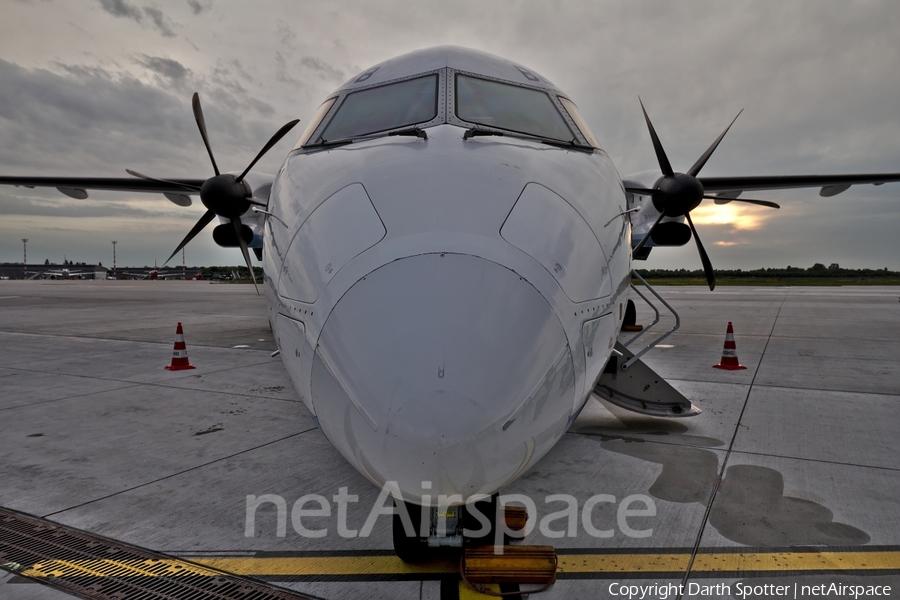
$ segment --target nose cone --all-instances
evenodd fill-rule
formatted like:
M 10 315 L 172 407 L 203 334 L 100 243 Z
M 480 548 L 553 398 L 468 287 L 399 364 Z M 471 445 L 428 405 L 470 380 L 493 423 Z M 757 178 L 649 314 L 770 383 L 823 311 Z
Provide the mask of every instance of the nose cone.
M 395 480 L 406 500 L 422 503 L 421 496 L 491 494 L 516 477 L 550 449 L 562 434 L 574 404 L 574 370 L 565 332 L 550 305 L 529 283 L 505 267 L 473 256 L 453 254 L 424 254 L 388 263 L 358 282 L 343 296 L 326 321 L 315 356 L 312 375 L 313 403 L 323 431 L 349 462 L 377 484 Z

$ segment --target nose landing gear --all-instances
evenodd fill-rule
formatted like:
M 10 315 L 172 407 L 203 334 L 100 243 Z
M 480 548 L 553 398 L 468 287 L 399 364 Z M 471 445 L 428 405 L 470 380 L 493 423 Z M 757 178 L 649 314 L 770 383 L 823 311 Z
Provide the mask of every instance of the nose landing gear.
M 525 508 L 516 506 L 499 506 L 497 493 L 488 499 L 464 505 L 449 507 L 430 507 L 395 501 L 393 521 L 393 541 L 395 552 L 403 562 L 415 563 L 442 559 L 459 560 L 461 580 L 471 589 L 489 595 L 515 596 L 521 593 L 533 593 L 547 589 L 556 581 L 557 557 L 552 546 L 512 546 L 511 541 L 524 537 L 528 516 Z M 520 591 L 519 584 L 539 585 L 538 589 Z M 486 586 L 490 584 L 500 584 L 500 593 Z

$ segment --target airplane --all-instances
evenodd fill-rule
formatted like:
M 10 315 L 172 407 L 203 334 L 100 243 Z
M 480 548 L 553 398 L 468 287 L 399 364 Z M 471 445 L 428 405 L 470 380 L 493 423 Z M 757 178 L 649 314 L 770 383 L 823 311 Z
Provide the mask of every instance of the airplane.
M 82 271 L 70 271 L 67 267 L 60 270 L 34 271 L 26 271 L 26 275 L 32 275 L 27 279 L 32 279 L 36 278 L 57 280 L 55 279 L 83 279 Z
M 658 416 L 690 417 L 700 410 L 672 390 L 641 396 L 642 383 L 660 378 L 616 342 L 626 318 L 634 260 L 645 259 L 653 248 L 686 245 L 693 237 L 710 289 L 715 287 L 715 273 L 690 214 L 705 199 L 778 208 L 774 202 L 740 197 L 746 191 L 817 187 L 828 197 L 855 185 L 900 182 L 900 173 L 707 177 L 699 174 L 729 128 L 684 172 L 675 171 L 642 103 L 643 114 L 659 168 L 622 178 L 569 96 L 542 75 L 518 63 L 472 49 L 444 46 L 419 50 L 379 63 L 350 79 L 325 99 L 274 177 L 251 169 L 298 121 L 285 123 L 243 171 L 219 171 L 197 93 L 193 95 L 192 110 L 215 175 L 208 178 L 161 179 L 129 170 L 133 178 L 43 177 L 0 177 L 0 184 L 56 187 L 71 197 L 86 198 L 88 189 L 162 193 L 181 206 L 197 195 L 207 210 L 173 252 L 172 257 L 218 217 L 213 236 L 219 246 L 240 248 L 249 269 L 251 248 L 267 274 L 262 287 L 281 358 L 298 394 L 327 438 L 356 470 L 395 497 L 394 549 L 403 560 L 419 560 L 435 548 L 468 546 L 484 541 L 468 526 L 485 505 L 490 526 L 497 525 L 496 496 L 545 455 L 560 439 L 594 393 L 631 411 Z M 459 511 L 443 510 L 430 502 L 441 495 Z M 623 382 L 630 377 L 640 382 L 635 392 Z
M 152 280 L 164 280 L 172 278 L 184 278 L 184 272 L 162 272 L 158 269 L 154 269 L 147 272 L 146 278 Z
M 184 279 L 184 274 L 182 270 L 174 271 L 162 271 L 155 266 L 152 270 L 135 271 L 123 270 L 123 276 L 127 276 L 128 279 L 141 280 L 149 279 L 150 280 L 164 280 L 172 278 Z

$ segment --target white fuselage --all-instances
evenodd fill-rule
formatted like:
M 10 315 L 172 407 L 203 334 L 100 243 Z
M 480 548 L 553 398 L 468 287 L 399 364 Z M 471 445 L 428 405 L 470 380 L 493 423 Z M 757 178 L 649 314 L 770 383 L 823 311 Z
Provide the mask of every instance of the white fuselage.
M 295 387 L 328 439 L 354 467 L 379 486 L 394 480 L 407 501 L 422 502 L 422 494 L 468 497 L 495 492 L 515 479 L 550 450 L 585 403 L 612 350 L 620 326 L 630 278 L 630 225 L 621 214 L 627 207 L 619 176 L 605 152 L 568 149 L 510 137 L 463 138 L 465 127 L 448 121 L 428 126 L 427 137 L 387 137 L 292 153 L 275 179 L 269 202 L 264 238 L 265 291 L 280 352 Z

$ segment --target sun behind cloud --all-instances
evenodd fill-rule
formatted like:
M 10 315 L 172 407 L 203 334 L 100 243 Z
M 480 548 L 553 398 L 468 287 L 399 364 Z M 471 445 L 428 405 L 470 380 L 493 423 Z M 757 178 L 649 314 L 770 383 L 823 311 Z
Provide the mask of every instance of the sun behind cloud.
M 693 221 L 698 225 L 725 225 L 730 226 L 731 231 L 754 230 L 761 228 L 771 216 L 765 212 L 774 212 L 770 209 L 733 202 L 722 205 L 718 205 L 711 202 L 705 202 L 690 213 Z

